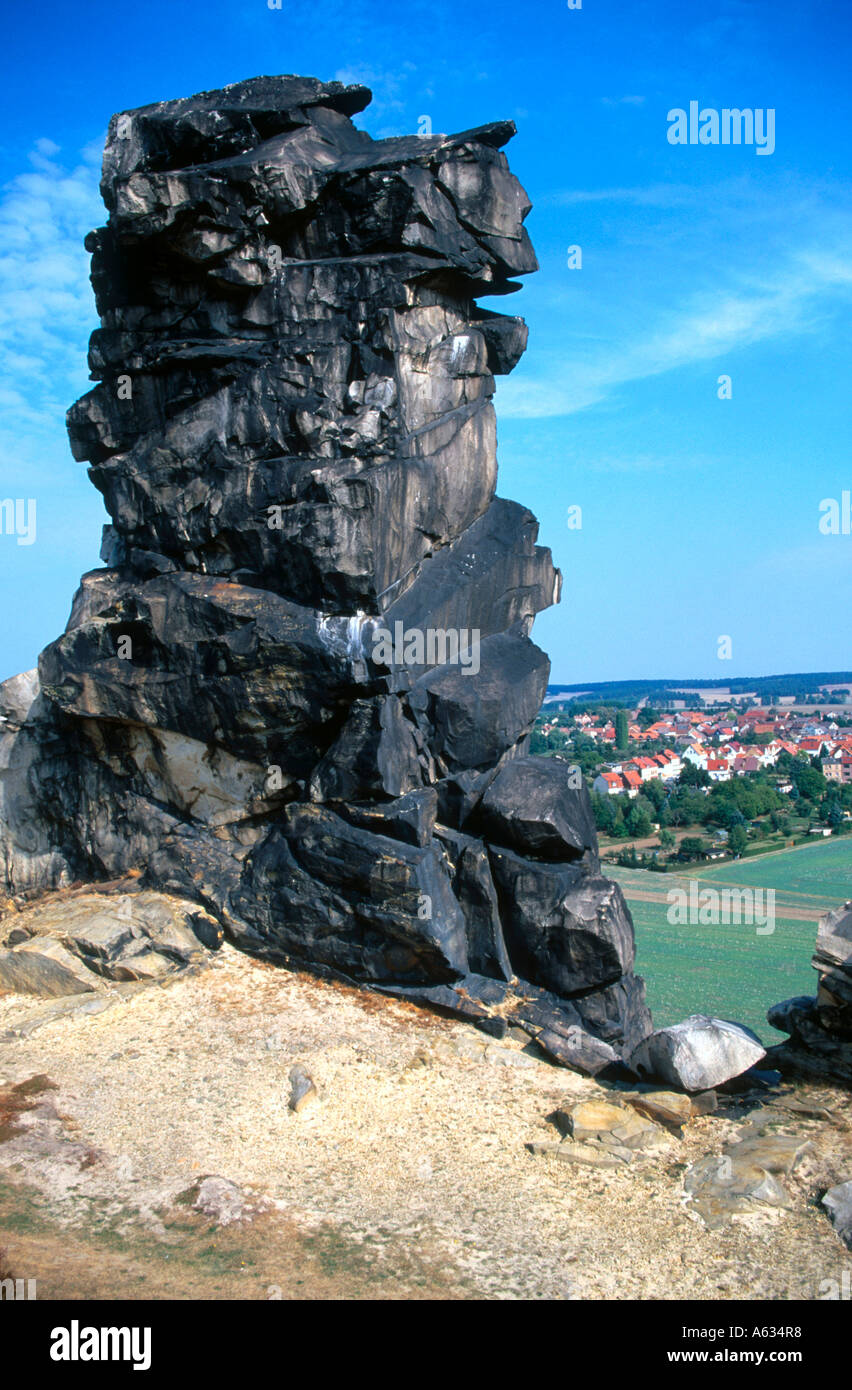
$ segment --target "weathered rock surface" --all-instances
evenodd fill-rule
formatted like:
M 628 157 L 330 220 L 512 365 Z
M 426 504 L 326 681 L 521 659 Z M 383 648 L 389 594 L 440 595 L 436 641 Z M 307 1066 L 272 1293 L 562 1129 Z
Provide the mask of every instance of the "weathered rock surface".
M 98 893 L 50 894 L 42 901 L 0 920 L 0 988 L 14 992 L 53 998 L 95 992 L 109 982 L 153 981 L 203 961 L 210 949 L 216 949 L 222 942 L 222 931 L 215 919 L 192 903 L 157 892 L 146 891 L 113 896 Z
M 697 1014 L 677 1024 L 653 1033 L 641 1042 L 630 1057 L 630 1064 L 641 1076 L 658 1079 L 681 1087 L 687 1091 L 706 1091 L 727 1081 L 752 1067 L 766 1054 L 757 1036 L 742 1025 Z
M 371 99 L 366 88 L 292 77 L 263 77 L 114 116 L 107 139 L 101 184 L 109 221 L 87 238 L 99 318 L 88 356 L 95 385 L 67 415 L 73 455 L 87 462 L 110 515 L 101 553 L 106 567 L 83 577 L 66 630 L 42 654 L 38 670 L 0 686 L 0 801 L 6 891 L 20 894 L 145 871 L 140 885 L 198 903 L 237 943 L 274 961 L 302 963 L 468 1016 L 495 1035 L 515 1023 L 558 1060 L 594 1074 L 619 1067 L 651 1028 L 641 981 L 633 975 L 633 926 L 619 888 L 601 877 L 587 793 L 566 766 L 528 757 L 528 736 L 546 687 L 550 662 L 529 636 L 536 613 L 559 599 L 560 579 L 528 510 L 498 497 L 493 375 L 512 370 L 527 344 L 523 320 L 478 307 L 476 296 L 509 294 L 537 264 L 523 223 L 530 206 L 501 149 L 515 131 L 506 121 L 451 135 L 374 140 L 349 119 Z M 106 925 L 101 933 L 8 947 L 0 968 L 54 989 L 86 988 L 88 975 L 153 972 L 180 950 L 159 940 L 122 942 Z
M 650 1091 L 649 1092 L 625 1095 L 624 1100 L 637 1112 L 674 1133 L 678 1133 L 682 1128 L 694 1115 L 707 1112 L 702 1105 L 696 1109 L 688 1096 L 676 1092 Z
M 820 918 L 814 955 L 812 962 L 819 975 L 817 997 L 799 996 L 779 1003 L 769 1010 L 767 1017 L 772 1026 L 790 1035 L 789 1041 L 769 1049 L 768 1058 L 779 1070 L 852 1085 L 852 900 Z
M 490 784 L 478 806 L 475 817 L 483 835 L 493 842 L 542 859 L 563 861 L 582 856 L 586 850 L 594 851 L 597 839 L 588 793 L 578 769 L 556 759 L 527 757 L 515 759 L 505 765 Z
M 721 1154 L 708 1155 L 691 1165 L 684 1178 L 684 1190 L 690 1209 L 711 1229 L 726 1225 L 733 1217 L 763 1206 L 788 1209 L 793 1205 L 790 1192 L 782 1180 L 792 1175 L 812 1148 L 810 1141 L 800 1135 L 753 1133 L 746 1129 L 724 1147 Z
M 296 1064 L 291 1068 L 289 1076 L 290 1086 L 289 1109 L 294 1113 L 298 1113 L 315 1103 L 318 1098 L 317 1088 L 310 1074 L 302 1064 Z

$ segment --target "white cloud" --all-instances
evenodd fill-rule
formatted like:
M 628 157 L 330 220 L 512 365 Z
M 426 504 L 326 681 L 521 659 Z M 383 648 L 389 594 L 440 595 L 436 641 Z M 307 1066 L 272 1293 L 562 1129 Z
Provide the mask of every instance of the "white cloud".
M 30 169 L 16 176 L 0 192 L 0 402 L 3 406 L 3 427 L 0 433 L 0 464 L 15 465 L 24 453 L 37 462 L 41 450 L 65 448 L 63 415 L 76 396 L 87 388 L 86 341 L 97 320 L 89 277 L 89 258 L 83 244 L 86 232 L 103 221 L 104 211 L 98 192 L 101 142 L 92 142 L 72 167 L 55 162 L 61 148 L 48 138 L 41 138 L 29 156 Z
M 613 398 L 621 386 L 696 363 L 720 359 L 775 339 L 819 331 L 832 321 L 852 287 L 852 215 L 830 188 L 780 184 L 767 191 L 746 177 L 712 188 L 656 186 L 557 193 L 536 201 L 538 206 L 604 201 L 659 209 L 657 216 L 607 218 L 606 243 L 586 242 L 582 272 L 561 271 L 538 318 L 544 350 L 538 353 L 534 343 L 526 368 L 500 387 L 499 409 L 502 417 L 533 418 L 573 413 Z M 566 298 L 576 327 L 564 329 Z

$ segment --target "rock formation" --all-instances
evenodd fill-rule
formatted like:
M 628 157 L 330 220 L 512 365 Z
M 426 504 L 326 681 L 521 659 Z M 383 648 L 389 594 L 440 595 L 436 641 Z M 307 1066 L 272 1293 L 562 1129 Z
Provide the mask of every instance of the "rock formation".
M 587 792 L 566 763 L 528 757 L 527 738 L 548 681 L 549 660 L 529 637 L 535 613 L 558 600 L 560 580 L 527 509 L 496 497 L 494 375 L 511 371 L 527 343 L 524 321 L 479 308 L 475 296 L 508 294 L 537 263 L 523 222 L 530 205 L 501 151 L 515 127 L 503 121 L 453 135 L 373 140 L 349 120 L 371 99 L 367 88 L 276 76 L 126 112 L 110 121 L 101 184 L 109 221 L 87 238 L 100 323 L 88 353 L 95 386 L 68 413 L 71 448 L 105 498 L 104 568 L 83 576 L 65 632 L 42 653 L 38 670 L 1 687 L 6 890 L 19 894 L 144 871 L 141 886 L 198 902 L 239 945 L 279 962 L 296 961 L 473 1017 L 497 1035 L 516 1021 L 558 1059 L 597 1074 L 630 1054 L 651 1030 L 642 982 L 633 975 L 634 929 L 619 888 L 601 876 Z
M 157 981 L 203 961 L 207 954 L 205 947 L 215 951 L 222 942 L 223 931 L 213 917 L 183 899 L 149 891 L 135 891 L 137 884 L 127 881 L 128 892 L 106 892 L 78 890 L 72 894 L 47 894 L 38 902 L 8 915 L 0 924 L 0 988 L 16 993 L 58 998 L 93 993 L 110 984 Z
M 772 1026 L 790 1035 L 789 1041 L 775 1046 L 768 1053 L 771 1064 L 786 1072 L 792 1072 L 820 1080 L 836 1081 L 852 1086 L 852 901 L 820 918 L 815 952 L 811 963 L 820 975 L 816 997 L 798 996 L 779 1003 L 769 1010 L 767 1017 Z

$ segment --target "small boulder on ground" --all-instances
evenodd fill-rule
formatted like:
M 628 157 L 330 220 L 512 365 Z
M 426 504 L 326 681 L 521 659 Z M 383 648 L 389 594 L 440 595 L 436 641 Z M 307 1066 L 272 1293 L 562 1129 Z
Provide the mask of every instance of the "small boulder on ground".
M 556 1122 L 575 1144 L 601 1144 L 630 1157 L 632 1151 L 656 1146 L 662 1137 L 659 1126 L 630 1107 L 602 1100 L 587 1100 L 574 1105 L 568 1111 L 556 1111 Z
M 684 1192 L 691 1210 L 711 1230 L 726 1225 L 732 1218 L 760 1207 L 791 1208 L 793 1200 L 780 1179 L 791 1176 L 806 1154 L 812 1151 L 811 1143 L 800 1136 L 754 1133 L 748 1128 L 744 1129 L 716 1155 L 707 1155 L 690 1166 L 684 1178 Z
M 822 1199 L 822 1205 L 827 1211 L 837 1234 L 847 1247 L 852 1248 L 852 1179 L 834 1187 L 825 1194 Z
M 666 1082 L 689 1092 L 707 1091 L 747 1071 L 766 1055 L 758 1036 L 745 1027 L 729 1021 L 696 1014 L 679 1023 L 652 1033 L 630 1054 L 629 1065 L 638 1075 Z
M 45 998 L 59 997 L 95 991 L 96 983 L 86 966 L 57 940 L 49 938 L 35 938 L 22 941 L 7 950 L 0 950 L 0 988 L 21 994 L 30 994 Z
M 290 1088 L 289 1108 L 294 1113 L 299 1113 L 318 1099 L 318 1091 L 313 1079 L 305 1067 L 301 1064 L 295 1064 L 291 1069 L 289 1074 Z
M 692 1102 L 689 1097 L 677 1092 L 654 1091 L 650 1092 L 625 1095 L 624 1099 L 634 1110 L 654 1122 L 678 1133 L 695 1113 Z

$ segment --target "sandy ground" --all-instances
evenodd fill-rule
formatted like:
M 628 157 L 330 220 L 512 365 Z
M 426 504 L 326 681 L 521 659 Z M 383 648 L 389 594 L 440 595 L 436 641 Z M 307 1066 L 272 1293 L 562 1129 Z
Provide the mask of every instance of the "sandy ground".
M 696 1119 L 658 1150 L 617 1171 L 578 1168 L 528 1151 L 527 1142 L 558 1139 L 552 1112 L 581 1098 L 604 1097 L 608 1090 L 540 1058 L 518 1038 L 495 1043 L 468 1026 L 399 1003 L 258 963 L 226 946 L 198 973 L 115 997 L 107 1011 L 59 1013 L 20 995 L 0 998 L 0 1239 L 8 1272 L 38 1281 L 38 1297 L 208 1298 L 825 1299 L 826 1282 L 852 1276 L 852 1260 L 815 1201 L 825 1187 L 852 1175 L 849 1093 L 810 1086 L 784 1092 L 824 1112 L 815 1117 L 780 1113 L 782 1132 L 804 1134 L 815 1147 L 789 1186 L 793 1209 L 759 1208 L 711 1231 L 687 1210 L 681 1183 L 688 1164 L 730 1139 L 754 1110 L 754 1099 L 726 1098 L 717 1114 Z M 241 1190 L 236 1211 L 197 1211 L 198 1180 L 216 1174 Z M 288 1109 L 290 1067 L 302 1062 L 317 1083 L 319 1099 L 297 1114 Z

